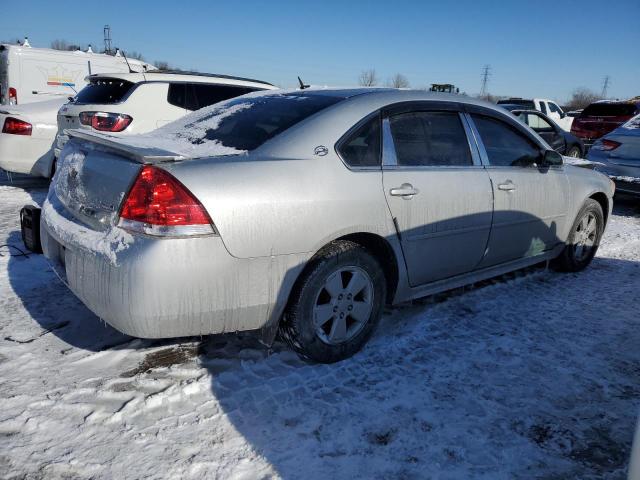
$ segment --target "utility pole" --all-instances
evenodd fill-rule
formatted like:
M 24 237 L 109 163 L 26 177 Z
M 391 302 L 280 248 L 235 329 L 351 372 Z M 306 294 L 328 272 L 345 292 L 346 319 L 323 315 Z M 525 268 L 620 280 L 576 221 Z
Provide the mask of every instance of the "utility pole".
M 103 30 L 104 36 L 104 47 L 105 53 L 110 54 L 111 54 L 111 48 L 112 50 L 111 41 L 112 41 L 111 36 L 111 30 L 109 25 L 105 25 Z
M 488 93 L 488 83 L 490 75 L 491 66 L 487 64 L 483 67 L 482 76 L 481 74 L 482 79 L 482 83 L 480 95 L 482 97 L 486 97 Z
M 604 77 L 603 83 L 601 97 L 604 99 L 608 98 L 607 97 L 607 91 L 610 84 L 610 76 L 608 75 Z

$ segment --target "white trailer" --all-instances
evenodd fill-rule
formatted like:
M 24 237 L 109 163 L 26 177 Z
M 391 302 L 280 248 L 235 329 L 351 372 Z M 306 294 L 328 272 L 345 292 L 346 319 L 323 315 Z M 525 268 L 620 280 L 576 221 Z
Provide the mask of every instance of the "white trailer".
M 32 48 L 26 39 L 22 45 L 14 45 L 4 44 L 0 45 L 0 104 L 5 105 L 27 104 L 56 98 L 73 96 L 86 85 L 85 76 L 97 73 L 125 73 L 130 71 L 139 72 L 156 69 L 147 63 L 128 58 L 128 64 L 124 57 L 118 53 L 114 56 L 105 54 L 93 53 L 90 48 L 86 51 L 63 51 L 44 48 Z

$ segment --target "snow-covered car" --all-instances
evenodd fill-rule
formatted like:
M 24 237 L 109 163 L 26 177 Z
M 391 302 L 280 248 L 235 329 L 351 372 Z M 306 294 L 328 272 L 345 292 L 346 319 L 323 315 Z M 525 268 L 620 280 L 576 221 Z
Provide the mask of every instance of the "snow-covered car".
M 53 157 L 53 143 L 57 132 L 56 113 L 61 106 L 69 100 L 59 97 L 48 100 L 20 105 L 0 105 L 0 168 L 11 172 L 46 177 L 50 177 L 52 173 Z
M 258 330 L 269 343 L 277 332 L 303 357 L 331 363 L 352 355 L 362 347 L 378 323 L 385 303 L 396 303 L 454 288 L 547 260 L 562 271 L 579 271 L 588 265 L 595 254 L 612 208 L 613 182 L 600 173 L 563 164 L 562 159 L 541 137 L 500 107 L 467 97 L 398 89 L 311 89 L 283 92 L 258 92 L 208 107 L 153 132 L 123 138 L 86 130 L 72 130 L 41 215 L 42 248 L 52 267 L 91 311 L 117 329 L 134 336 L 154 338 Z
M 498 100 L 497 105 L 517 105 L 522 109 L 528 109 L 537 110 L 547 115 L 565 131 L 570 131 L 574 118 L 566 114 L 558 104 L 552 100 L 539 98 L 529 99 L 515 97 L 513 98 Z
M 589 151 L 587 158 L 596 163 L 597 169 L 608 175 L 614 180 L 619 191 L 636 195 L 640 195 L 640 114 L 596 141 Z
M 101 131 L 120 136 L 149 132 L 169 123 L 191 112 L 218 102 L 256 91 L 277 89 L 277 87 L 263 81 L 231 76 L 177 71 L 158 70 L 142 73 L 105 74 L 89 76 L 89 83 L 72 101 L 61 108 L 57 114 L 58 130 L 54 152 L 56 159 L 68 138 L 64 130 L 77 128 L 85 130 Z

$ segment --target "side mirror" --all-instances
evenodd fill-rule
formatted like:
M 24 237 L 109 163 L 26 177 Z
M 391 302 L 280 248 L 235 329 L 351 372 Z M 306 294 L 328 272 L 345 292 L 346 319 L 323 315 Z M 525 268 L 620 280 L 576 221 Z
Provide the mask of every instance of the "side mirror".
M 560 154 L 554 150 L 546 150 L 544 154 L 543 162 L 543 166 L 549 167 L 550 166 L 559 166 L 563 164 L 563 160 Z
M 562 112 L 560 114 L 560 118 L 563 119 L 567 116 L 566 113 Z

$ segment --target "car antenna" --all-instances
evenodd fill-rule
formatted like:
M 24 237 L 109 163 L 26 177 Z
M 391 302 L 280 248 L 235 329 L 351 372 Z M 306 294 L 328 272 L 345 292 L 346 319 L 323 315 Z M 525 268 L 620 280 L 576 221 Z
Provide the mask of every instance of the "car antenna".
M 297 76 L 300 85 L 300 89 L 302 90 L 306 89 L 310 87 L 310 85 L 304 84 L 299 75 L 298 78 Z
M 126 62 L 129 69 L 129 73 L 137 73 L 133 71 L 129 63 L 125 53 L 122 49 L 121 51 L 123 58 L 124 56 L 125 62 Z

